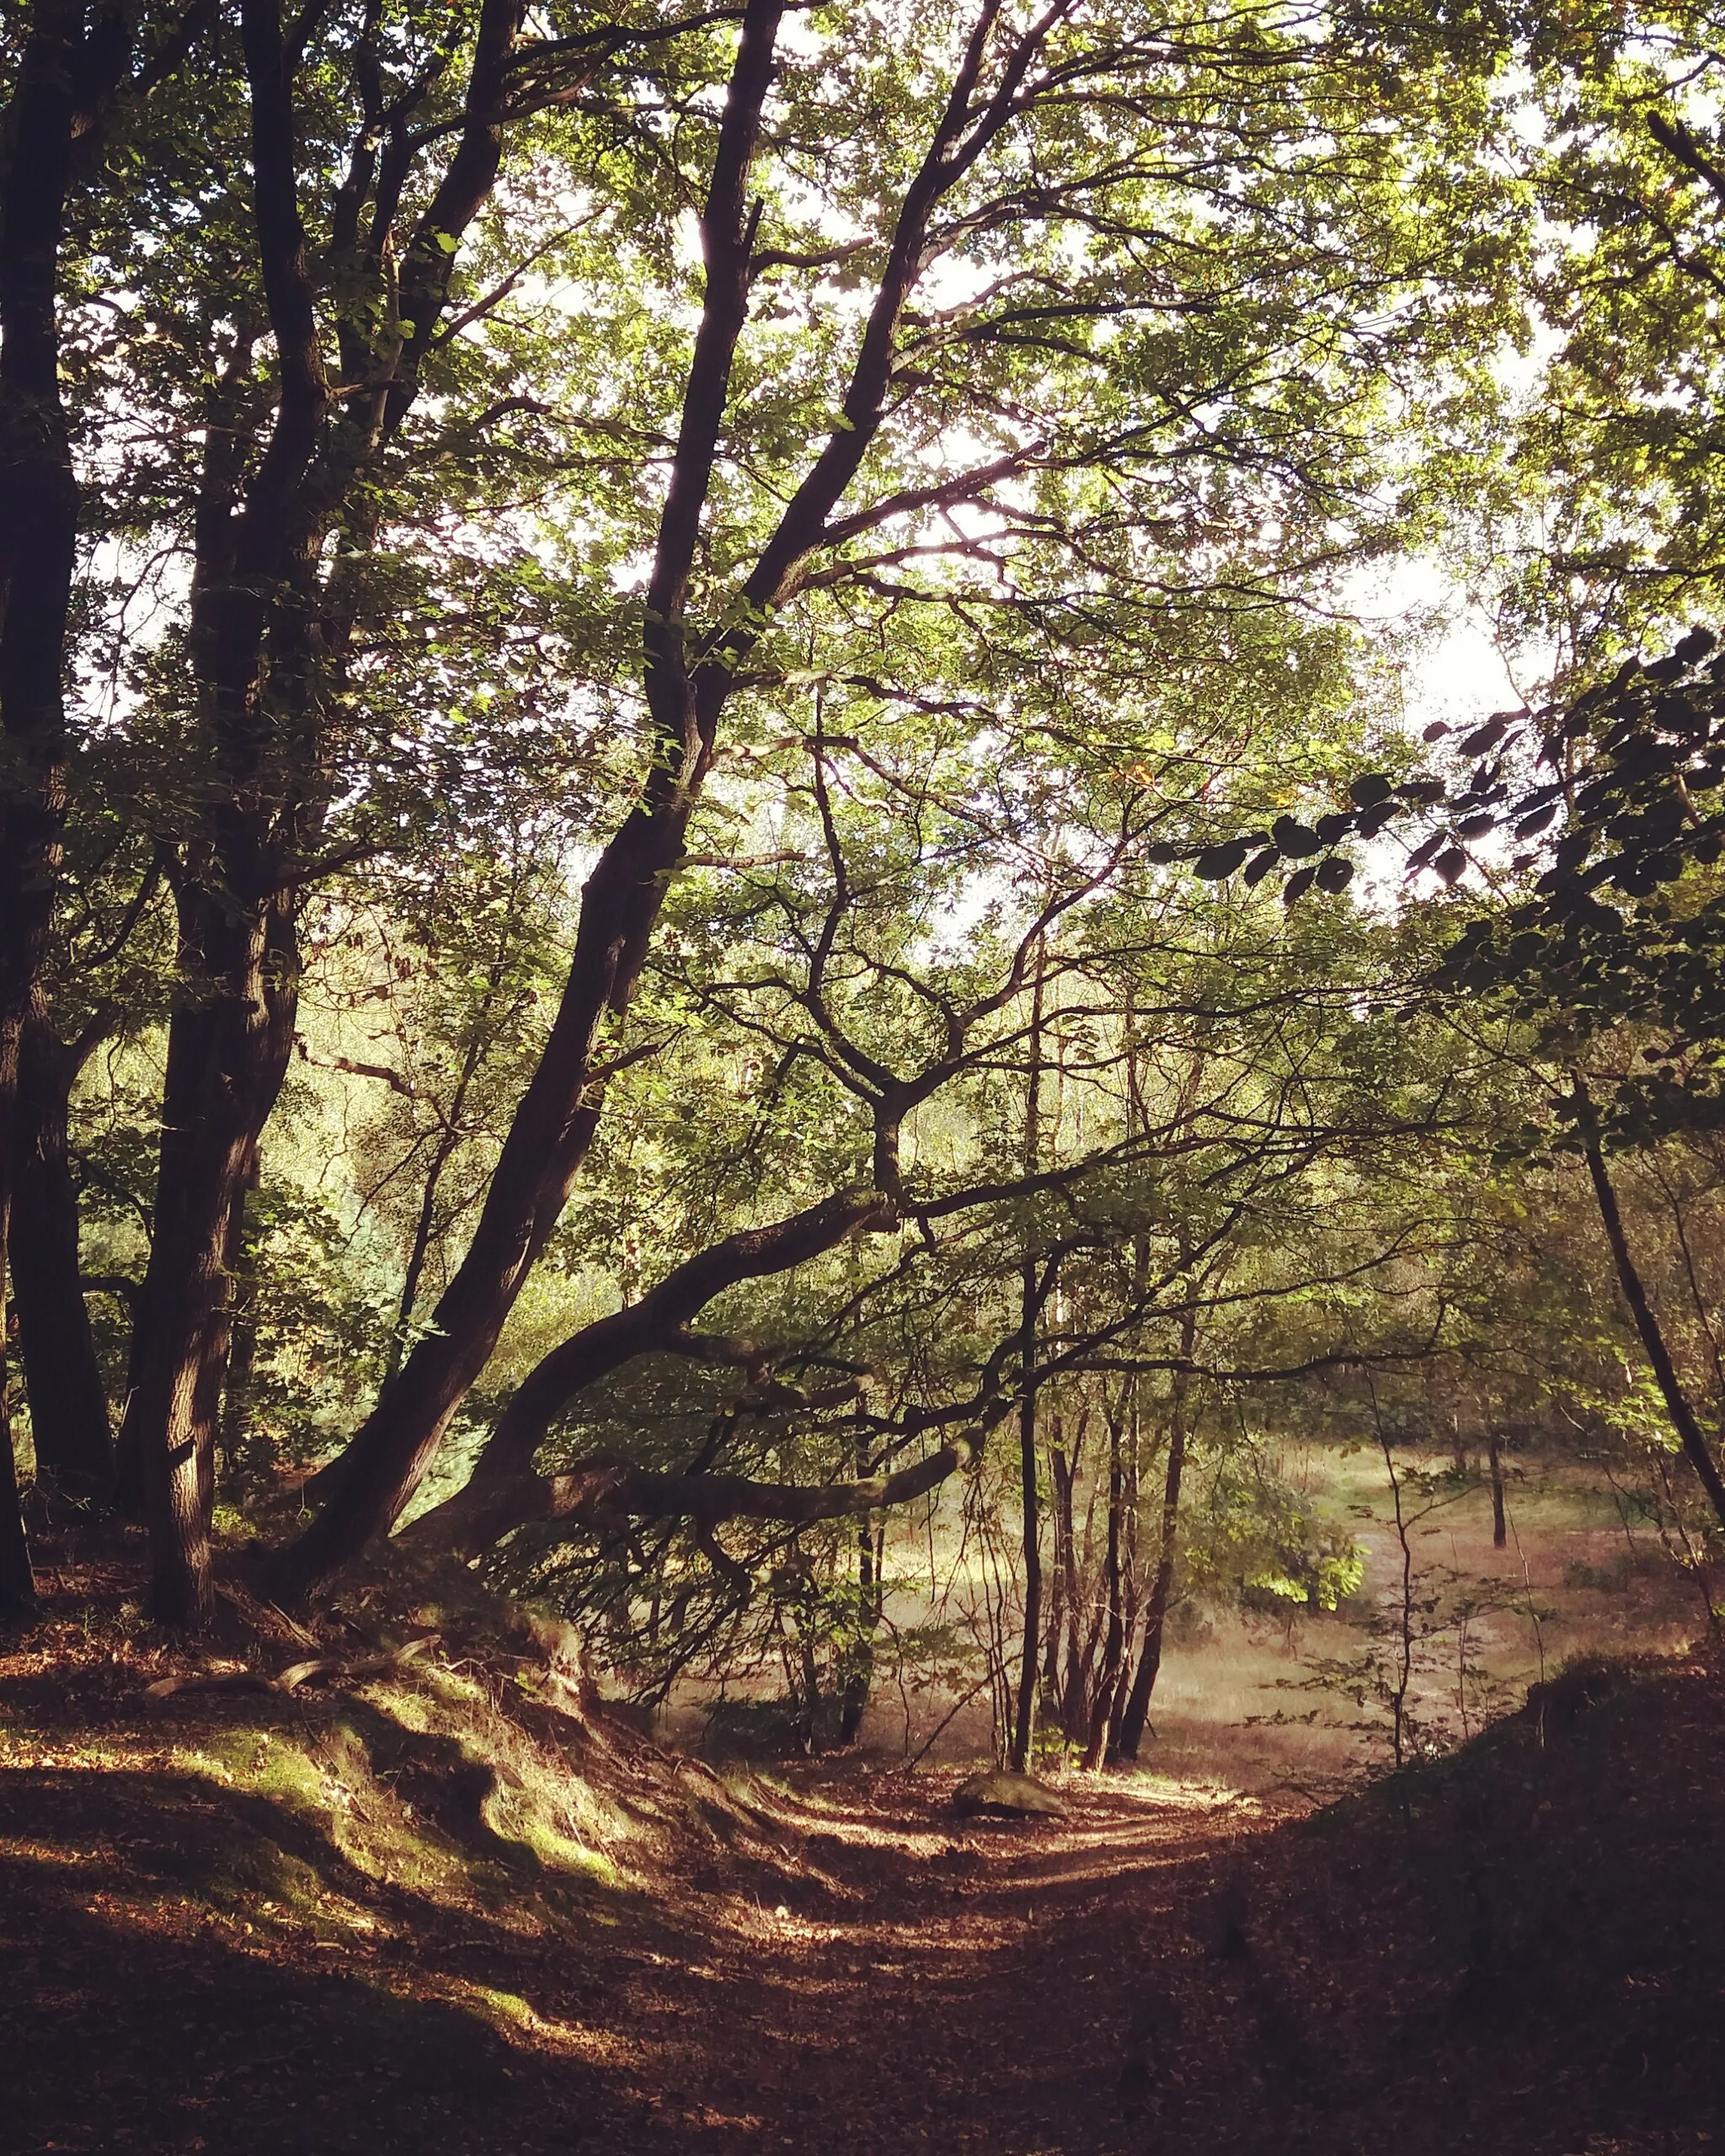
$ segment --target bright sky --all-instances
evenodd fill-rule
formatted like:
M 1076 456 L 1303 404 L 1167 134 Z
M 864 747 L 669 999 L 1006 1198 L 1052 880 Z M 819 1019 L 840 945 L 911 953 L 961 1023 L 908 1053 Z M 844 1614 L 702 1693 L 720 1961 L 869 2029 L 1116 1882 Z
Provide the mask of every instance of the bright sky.
M 1536 694 L 1550 663 L 1535 652 L 1500 649 L 1490 616 L 1430 558 L 1408 557 L 1370 565 L 1347 581 L 1346 600 L 1369 627 L 1378 627 L 1392 638 L 1423 617 L 1434 621 L 1426 632 L 1409 637 L 1402 677 L 1406 723 L 1415 735 L 1436 720 L 1471 726 L 1497 711 L 1521 707 L 1529 694 Z

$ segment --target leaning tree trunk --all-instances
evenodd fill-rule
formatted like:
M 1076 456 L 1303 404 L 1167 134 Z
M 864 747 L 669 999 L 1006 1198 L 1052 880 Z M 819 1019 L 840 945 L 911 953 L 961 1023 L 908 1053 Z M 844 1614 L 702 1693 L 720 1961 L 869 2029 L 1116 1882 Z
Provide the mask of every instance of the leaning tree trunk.
M 8 1244 L 19 1344 L 38 1470 L 50 1474 L 61 1488 L 87 1497 L 106 1492 L 112 1484 L 113 1454 L 106 1392 L 94 1347 L 80 1271 L 78 1211 L 67 1149 L 68 1094 L 83 1057 L 60 1039 L 39 1012 L 26 1022 L 20 1062 L 16 1178 Z
M 470 1247 L 437 1305 L 433 1330 L 417 1342 L 338 1465 L 324 1507 L 301 1539 L 270 1565 L 267 1586 L 278 1598 L 298 1599 L 390 1529 L 435 1455 L 450 1419 L 488 1361 L 517 1297 L 563 1210 L 599 1124 L 606 1058 L 628 1013 L 687 829 L 716 753 L 718 723 L 739 671 L 812 554 L 833 542 L 829 518 L 861 468 L 888 407 L 906 303 L 921 272 L 935 209 L 1017 111 L 1027 73 L 1055 24 L 1055 12 L 1018 39 L 991 95 L 978 89 L 998 18 L 986 8 L 964 46 L 948 103 L 900 200 L 889 246 L 835 424 L 725 612 L 725 627 L 697 638 L 686 619 L 739 339 L 747 315 L 760 197 L 750 205 L 749 181 L 773 71 L 782 0 L 745 0 L 700 226 L 706 278 L 644 613 L 644 686 L 654 739 L 642 791 L 587 880 L 565 990 L 549 1040 L 505 1143 Z
M 1584 1157 L 1621 1288 L 1646 1350 L 1666 1409 L 1684 1452 L 1720 1524 L 1725 1526 L 1725 1483 L 1674 1365 L 1661 1326 L 1633 1257 L 1600 1141 L 1592 1105 L 1578 1075 L 1575 1081 L 1575 1100 L 1580 1111 Z

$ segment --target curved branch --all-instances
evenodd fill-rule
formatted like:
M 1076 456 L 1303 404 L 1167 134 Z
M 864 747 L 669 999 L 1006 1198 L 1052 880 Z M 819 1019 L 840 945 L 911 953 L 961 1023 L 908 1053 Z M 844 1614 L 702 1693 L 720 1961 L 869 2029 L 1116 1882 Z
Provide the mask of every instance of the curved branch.
M 543 1515 L 547 1483 L 531 1470 L 533 1455 L 552 1422 L 574 1396 L 640 1354 L 660 1351 L 724 1362 L 753 1343 L 729 1342 L 692 1333 L 688 1322 L 726 1287 L 789 1270 L 857 1234 L 885 1230 L 895 1223 L 896 1213 L 889 1198 L 872 1189 L 853 1189 L 836 1194 L 780 1222 L 732 1235 L 685 1261 L 636 1302 L 585 1326 L 546 1355 L 516 1390 L 463 1489 L 422 1517 L 410 1530 L 416 1543 L 451 1545 L 472 1555 L 526 1518 Z M 770 1349 L 756 1349 L 762 1365 L 770 1358 Z

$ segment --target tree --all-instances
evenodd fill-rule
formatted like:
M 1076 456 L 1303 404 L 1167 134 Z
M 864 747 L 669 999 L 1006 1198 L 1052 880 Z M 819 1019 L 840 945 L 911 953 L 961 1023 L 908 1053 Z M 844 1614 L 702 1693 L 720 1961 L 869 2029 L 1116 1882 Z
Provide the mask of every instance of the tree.
M 24 1037 L 37 1009 L 61 852 L 68 747 L 66 703 L 67 640 L 78 536 L 77 488 L 61 383 L 61 311 L 68 209 L 122 102 L 136 108 L 184 61 L 204 11 L 194 3 L 139 63 L 131 11 L 123 6 L 41 0 L 7 36 L 10 81 L 0 125 L 0 729 L 6 760 L 0 778 L 0 1307 L 4 1302 L 6 1257 L 20 1140 L 19 1090 L 25 1079 Z M 16 1502 L 15 1467 L 7 1433 L 0 1468 L 0 1615 L 27 1607 L 32 1597 L 29 1562 Z M 30 1088 L 53 1083 L 35 1054 Z
M 207 1518 L 246 1206 L 298 1027 L 306 909 L 381 861 L 425 861 L 534 760 L 586 883 L 564 993 L 462 1257 L 275 1585 L 305 1590 L 395 1519 L 493 1352 L 595 1138 L 607 1082 L 642 1049 L 628 1028 L 644 963 L 721 764 L 758 753 L 798 673 L 886 687 L 866 731 L 916 706 L 926 661 L 953 684 L 957 723 L 985 732 L 992 704 L 1083 652 L 1098 684 L 1272 645 L 1279 611 L 1382 534 L 1379 407 L 1397 368 L 1461 355 L 1498 307 L 1506 248 L 1475 248 L 1461 280 L 1429 275 L 1478 192 L 1455 152 L 1488 110 L 1476 72 L 1397 71 L 1376 28 L 1190 13 L 1156 26 L 1074 0 L 1022 21 L 989 0 L 956 28 L 878 10 L 830 24 L 766 8 L 563 19 L 486 0 L 438 18 L 369 0 L 296 15 L 248 1 L 192 9 L 147 75 L 156 97 L 122 101 L 114 182 L 78 210 L 79 280 L 61 325 L 93 549 L 75 679 L 91 685 L 91 813 L 124 813 L 173 896 L 179 945 L 150 1247 L 121 1438 L 121 1483 L 144 1490 L 161 1614 L 195 1623 L 208 1606 Z M 1334 638 L 1284 639 L 1290 702 L 1333 694 Z M 1226 789 L 1228 750 L 1194 734 L 1186 771 Z
M 795 600 L 813 621 L 852 592 L 1001 615 L 991 581 L 1011 572 L 1005 601 L 1021 630 L 1107 623 L 1124 639 L 1162 579 L 1141 551 L 1151 503 L 1188 451 L 1211 470 L 1220 494 L 1267 469 L 1262 451 L 1194 423 L 1187 370 L 1284 446 L 1272 489 L 1289 530 L 1339 506 L 1334 478 L 1356 453 L 1349 415 L 1364 408 L 1384 347 L 1342 336 L 1318 377 L 1281 370 L 1282 327 L 1295 292 L 1322 312 L 1335 288 L 1338 265 L 1327 243 L 1289 254 L 1284 212 L 1338 179 L 1362 218 L 1371 275 L 1393 291 L 1425 244 L 1387 212 L 1388 157 L 1365 121 L 1375 62 L 1298 24 L 1279 44 L 1194 21 L 1142 37 L 1059 5 L 1022 33 L 983 9 L 932 108 L 921 107 L 918 159 L 884 194 L 849 203 L 881 265 L 832 431 L 804 466 L 771 442 L 784 510 L 721 540 L 717 459 L 754 267 L 831 264 L 828 248 L 757 248 L 747 171 L 766 143 L 768 19 L 747 18 L 702 212 L 707 282 L 647 596 L 644 680 L 656 740 L 644 790 L 589 877 L 565 1001 L 492 1183 L 472 1246 L 436 1315 L 332 1479 L 324 1513 L 271 1574 L 276 1592 L 300 1593 L 386 1528 L 410 1496 L 554 1225 L 598 1123 L 597 1068 L 620 1027 L 728 715 L 774 619 Z M 1011 235 L 1028 253 L 1021 267 L 984 281 L 980 298 L 913 314 L 912 296 L 938 261 L 997 263 Z M 914 477 L 918 431 L 959 416 L 994 437 L 995 453 L 924 482 Z M 1218 130 L 1289 146 L 1274 179 L 1218 188 L 1208 152 Z M 1177 220 L 1190 281 L 1164 284 L 1182 257 L 1146 256 L 1151 200 Z M 1240 271 L 1276 276 L 1284 304 L 1255 334 Z M 1101 399 L 1094 360 L 1104 337 L 1136 354 Z M 750 565 L 708 587 L 697 575 L 701 547 Z M 1106 566 L 1114 587 L 1092 599 L 1072 583 L 1080 562 Z M 1068 125 L 1076 110 L 1093 111 L 1107 147 L 1093 152 Z M 1072 246 L 1085 266 L 1049 296 L 1060 249 Z M 696 639 L 681 627 L 697 594 L 713 626 Z M 919 591 L 913 571 L 926 556 L 951 572 Z M 1392 335 L 1416 341 L 1429 326 L 1413 309 Z M 1033 573 L 1070 587 L 1057 602 L 1036 595 Z M 1316 438 L 1341 461 L 1316 483 Z M 866 476 L 863 504 L 839 516 L 841 497 Z M 953 522 L 966 504 L 984 513 L 973 534 Z M 1312 101 L 1287 100 L 1294 80 L 1313 85 Z M 1215 220 L 1235 229 L 1225 250 Z

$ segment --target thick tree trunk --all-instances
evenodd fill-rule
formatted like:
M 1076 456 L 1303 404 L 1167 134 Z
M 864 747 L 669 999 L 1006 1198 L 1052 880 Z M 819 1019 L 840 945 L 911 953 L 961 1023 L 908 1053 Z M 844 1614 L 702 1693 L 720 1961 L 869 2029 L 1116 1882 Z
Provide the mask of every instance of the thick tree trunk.
M 4 1310 L 23 1032 L 41 973 L 59 868 L 65 801 L 64 646 L 77 542 L 77 494 L 60 387 L 59 260 L 79 114 L 119 81 L 130 54 L 130 12 L 116 8 L 99 17 L 86 40 L 83 8 L 70 0 L 35 0 L 0 131 L 0 1310 Z M 0 1430 L 0 1596 L 16 1609 L 27 1607 L 32 1593 L 8 1430 Z
M 296 1006 L 296 949 L 293 921 L 284 905 L 248 916 L 195 889 L 180 894 L 184 974 L 201 991 L 198 1002 L 177 1010 L 170 1022 L 153 1236 L 137 1317 L 142 1349 L 120 1442 L 139 1471 L 152 1545 L 153 1615 L 163 1623 L 196 1628 L 211 1614 L 209 1530 L 216 1420 L 230 1337 L 230 1239 L 254 1173 L 259 1139 L 286 1070 Z
M 113 1481 L 113 1454 L 107 1398 L 93 1343 L 80 1272 L 77 1202 L 67 1153 L 67 1096 L 83 1057 L 61 1041 L 39 1013 L 28 1019 L 21 1048 L 16 1180 L 8 1244 L 23 1367 L 38 1468 L 63 1489 L 87 1497 L 107 1493 Z
M 411 1350 L 344 1455 L 325 1505 L 304 1535 L 270 1568 L 270 1591 L 293 1600 L 391 1527 L 435 1456 L 451 1416 L 486 1365 L 519 1293 L 562 1213 L 597 1127 L 603 1081 L 595 1075 L 604 1039 L 627 1010 L 713 754 L 714 732 L 731 677 L 724 665 L 690 666 L 683 613 L 751 276 L 746 187 L 772 69 L 781 0 L 748 0 L 702 222 L 708 281 L 648 598 L 645 689 L 657 739 L 654 760 L 641 798 L 603 852 L 585 885 L 571 968 L 552 1034 L 506 1138 L 470 1247 L 437 1305 L 432 1329 Z M 775 598 L 788 562 L 761 594 L 763 606 Z

